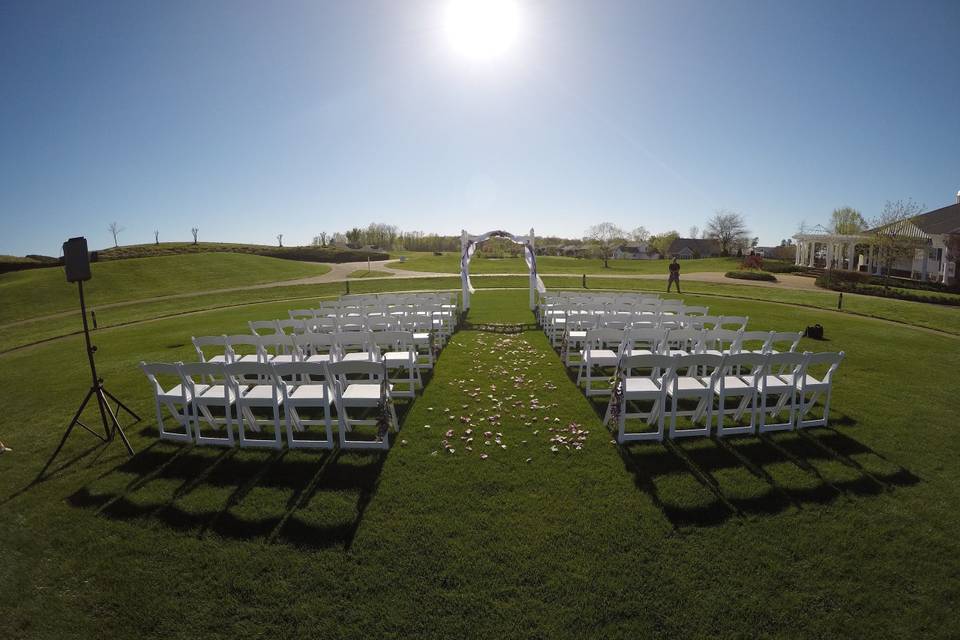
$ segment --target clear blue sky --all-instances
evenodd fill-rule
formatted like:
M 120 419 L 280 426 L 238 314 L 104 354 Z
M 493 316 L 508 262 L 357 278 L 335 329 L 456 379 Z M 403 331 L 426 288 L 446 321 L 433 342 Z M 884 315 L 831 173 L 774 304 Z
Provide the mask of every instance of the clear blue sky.
M 574 236 L 600 220 L 658 232 L 700 225 L 719 207 L 740 211 L 764 245 L 793 234 L 801 221 L 825 221 L 833 207 L 850 204 L 871 218 L 888 199 L 912 198 L 932 208 L 952 203 L 960 184 L 960 2 L 606 1 L 520 1 L 523 25 L 515 47 L 493 62 L 480 64 L 456 55 L 440 26 L 444 3 L 414 0 L 93 2 L 5 0 L 0 10 L 0 254 L 57 254 L 64 238 L 84 234 L 95 249 L 112 244 L 106 227 L 114 219 L 126 227 L 120 243 L 151 242 L 156 228 L 162 240 L 189 240 L 191 226 L 199 226 L 201 239 L 269 243 L 282 231 L 286 244 L 307 243 L 313 235 L 377 221 L 425 231 L 478 233 L 495 228 Z

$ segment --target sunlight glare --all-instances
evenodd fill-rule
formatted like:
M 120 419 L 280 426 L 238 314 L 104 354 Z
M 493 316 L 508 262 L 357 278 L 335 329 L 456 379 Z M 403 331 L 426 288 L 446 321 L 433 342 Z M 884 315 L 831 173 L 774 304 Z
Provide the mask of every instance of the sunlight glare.
M 520 30 L 520 10 L 515 0 L 450 0 L 447 5 L 444 17 L 444 31 L 451 46 L 460 55 L 473 61 L 486 61 L 499 58 L 510 50 L 518 38 Z

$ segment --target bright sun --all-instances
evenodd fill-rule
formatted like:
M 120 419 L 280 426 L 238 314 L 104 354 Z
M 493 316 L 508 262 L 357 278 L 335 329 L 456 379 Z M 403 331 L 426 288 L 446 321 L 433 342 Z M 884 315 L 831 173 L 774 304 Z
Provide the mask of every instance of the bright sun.
M 520 10 L 515 0 L 450 0 L 446 7 L 444 18 L 444 30 L 448 40 L 455 51 L 466 58 L 476 61 L 487 61 L 500 57 L 510 50 L 517 40 L 520 30 Z

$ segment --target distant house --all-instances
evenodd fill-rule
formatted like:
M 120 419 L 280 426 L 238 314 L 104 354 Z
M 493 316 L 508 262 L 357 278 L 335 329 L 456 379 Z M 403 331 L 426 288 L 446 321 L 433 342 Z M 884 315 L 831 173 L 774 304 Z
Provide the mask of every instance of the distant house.
M 557 255 L 571 257 L 581 257 L 587 253 L 588 248 L 582 245 L 577 245 L 572 244 L 566 245 L 557 248 Z
M 624 244 L 616 247 L 612 255 L 613 259 L 658 259 L 662 256 L 653 247 L 646 243 L 634 243 Z
M 676 238 L 671 244 L 668 250 L 668 256 L 683 259 L 715 257 L 719 256 L 721 252 L 719 243 L 712 239 Z

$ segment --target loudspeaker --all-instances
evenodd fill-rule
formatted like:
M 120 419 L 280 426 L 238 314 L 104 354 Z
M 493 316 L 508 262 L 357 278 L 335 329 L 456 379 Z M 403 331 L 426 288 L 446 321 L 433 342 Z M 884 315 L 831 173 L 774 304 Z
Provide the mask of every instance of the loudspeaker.
M 87 242 L 84 237 L 71 238 L 62 245 L 66 278 L 68 282 L 76 282 L 89 280 L 91 276 L 90 263 Z

